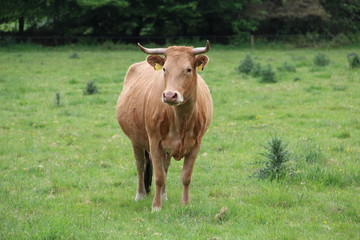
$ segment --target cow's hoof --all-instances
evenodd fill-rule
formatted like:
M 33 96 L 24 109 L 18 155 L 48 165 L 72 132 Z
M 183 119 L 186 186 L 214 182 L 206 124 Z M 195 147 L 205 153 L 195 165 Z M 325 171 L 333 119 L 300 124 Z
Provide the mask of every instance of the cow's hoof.
M 158 212 L 161 211 L 161 207 L 152 207 L 152 213 Z
M 185 206 L 190 205 L 190 204 L 189 200 L 185 201 L 186 200 L 182 200 L 182 202 L 181 202 L 183 206 Z
M 137 193 L 135 199 L 135 201 L 139 201 L 144 199 L 147 195 L 146 193 Z
M 167 201 L 168 200 L 166 191 L 165 193 L 162 193 L 162 200 Z

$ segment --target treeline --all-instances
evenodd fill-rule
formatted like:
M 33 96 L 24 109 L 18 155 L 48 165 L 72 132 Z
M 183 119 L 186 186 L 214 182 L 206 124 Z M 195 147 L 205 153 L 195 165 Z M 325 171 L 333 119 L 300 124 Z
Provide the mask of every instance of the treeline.
M 360 0 L 223 0 L 154 0 L 150 1 L 134 0 L 1 0 L 0 13 L 0 31 L 25 35 L 70 36 L 157 36 L 165 37 L 172 36 L 239 36 L 251 34 L 273 35 L 307 34 L 311 33 L 333 35 L 344 34 L 348 36 L 360 34 Z

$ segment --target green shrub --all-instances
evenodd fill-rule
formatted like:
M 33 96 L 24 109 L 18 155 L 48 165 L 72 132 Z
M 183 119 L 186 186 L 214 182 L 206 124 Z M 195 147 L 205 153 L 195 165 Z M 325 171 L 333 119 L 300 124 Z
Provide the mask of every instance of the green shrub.
M 69 84 L 77 84 L 79 82 L 75 79 L 71 79 L 70 81 L 69 79 Z
M 340 139 L 346 139 L 351 137 L 351 136 L 350 132 L 346 131 L 340 133 L 334 136 L 337 138 Z
M 98 40 L 96 38 L 88 37 L 82 37 L 78 39 L 77 43 L 78 45 L 87 46 L 94 46 L 98 44 Z
M 332 47 L 340 47 L 344 46 L 349 45 L 352 43 L 350 39 L 345 35 L 344 34 L 340 34 L 336 36 L 331 40 L 330 45 Z
M 318 54 L 314 57 L 313 61 L 316 67 L 317 66 L 325 66 L 329 65 L 330 61 L 326 55 L 320 53 Z
M 242 73 L 249 74 L 254 66 L 254 63 L 252 59 L 248 54 L 240 64 L 237 69 L 240 73 Z
M 306 47 L 317 47 L 322 44 L 321 41 L 321 36 L 317 33 L 309 33 L 309 32 L 304 35 L 295 35 L 290 38 L 290 42 L 296 47 L 301 47 L 299 48 Z
M 296 67 L 287 63 L 286 61 L 281 67 L 278 67 L 279 72 L 280 71 L 291 72 L 296 72 Z
M 249 40 L 250 36 L 250 34 L 249 33 L 241 32 L 232 37 L 230 43 L 234 46 L 238 46 L 242 44 L 247 44 Z
M 87 84 L 85 91 L 84 89 L 84 94 L 87 95 L 91 95 L 97 93 L 98 91 L 97 87 L 93 81 L 89 81 Z
M 336 91 L 345 91 L 347 88 L 347 86 L 341 85 L 333 85 L 333 90 Z
M 253 77 L 260 77 L 262 74 L 262 68 L 260 64 L 258 63 L 256 63 L 253 67 L 250 73 Z
M 68 57 L 71 59 L 79 59 L 80 58 L 78 54 L 76 53 L 74 53 Z
M 260 82 L 263 83 L 273 83 L 277 82 L 277 80 L 275 76 L 275 72 L 272 69 L 270 65 L 268 65 L 268 67 L 263 70 L 262 70 Z
M 349 54 L 348 54 L 347 58 L 349 63 L 350 68 L 360 68 L 360 59 L 358 55 L 359 54 L 353 53 Z
M 110 40 L 106 40 L 106 41 L 102 43 L 102 46 L 107 49 L 114 50 L 116 48 L 116 44 L 112 41 Z
M 356 43 L 360 42 L 360 33 L 358 32 L 354 32 L 356 33 L 347 33 L 347 37 L 349 38 L 352 43 Z
M 0 41 L 0 47 L 7 47 L 12 46 L 16 44 L 16 40 L 13 37 L 9 36 L 5 36 L 7 37 L 3 37 Z
M 266 143 L 268 144 L 264 146 L 265 150 L 263 153 L 259 153 L 265 158 L 262 162 L 266 167 L 261 169 L 254 175 L 261 179 L 277 180 L 286 176 L 289 171 L 288 167 L 284 164 L 290 160 L 290 153 L 288 149 L 288 144 L 283 141 L 283 139 L 276 136 L 274 136 L 271 140 Z

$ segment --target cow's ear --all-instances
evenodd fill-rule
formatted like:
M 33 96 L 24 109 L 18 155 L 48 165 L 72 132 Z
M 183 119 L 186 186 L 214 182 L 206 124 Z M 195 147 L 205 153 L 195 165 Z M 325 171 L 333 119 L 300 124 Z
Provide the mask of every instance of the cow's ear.
M 164 65 L 165 59 L 157 55 L 151 55 L 146 58 L 146 59 L 149 64 L 156 70 L 161 70 L 163 65 Z
M 196 55 L 195 63 L 197 68 L 202 71 L 209 60 L 209 58 L 205 55 L 198 55 L 197 57 Z

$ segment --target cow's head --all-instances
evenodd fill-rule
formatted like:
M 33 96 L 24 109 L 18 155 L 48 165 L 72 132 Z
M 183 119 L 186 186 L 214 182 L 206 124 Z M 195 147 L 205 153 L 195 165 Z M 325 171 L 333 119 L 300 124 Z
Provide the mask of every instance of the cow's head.
M 197 70 L 203 70 L 208 61 L 208 57 L 204 55 L 198 55 L 200 54 L 208 52 L 210 48 L 210 44 L 208 40 L 205 47 L 194 48 L 190 47 L 182 47 L 174 46 L 166 48 L 160 48 L 152 49 L 146 48 L 138 44 L 139 48 L 145 53 L 150 54 L 147 58 L 147 62 L 155 69 L 153 70 L 163 71 L 164 81 L 164 90 L 162 94 L 162 101 L 170 105 L 175 106 L 185 103 L 195 92 L 197 81 Z M 164 57 L 158 56 L 160 55 L 164 55 Z

